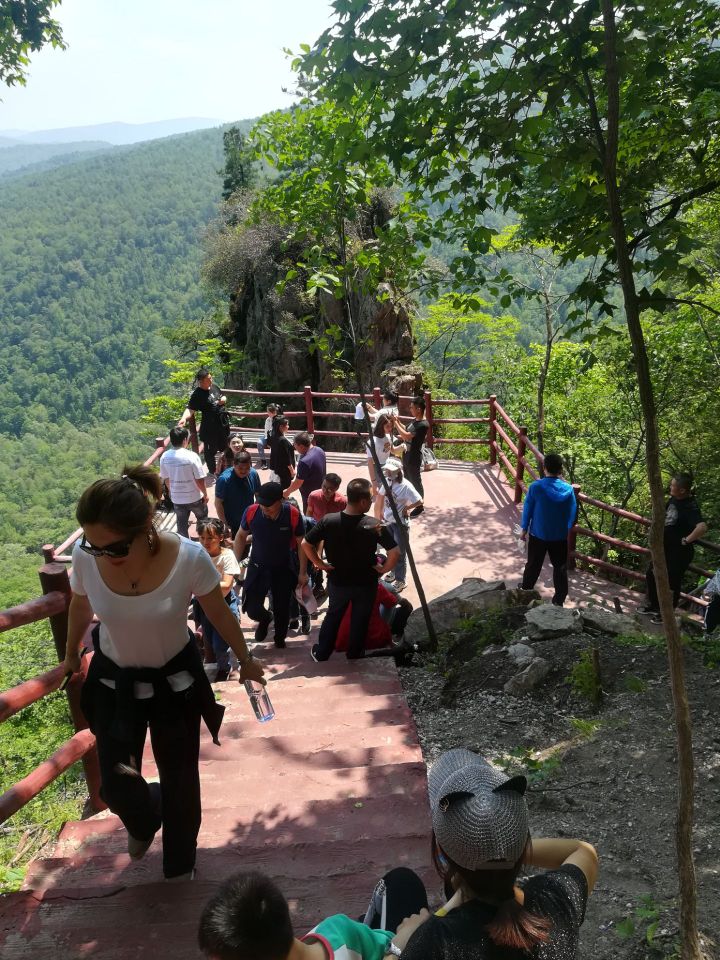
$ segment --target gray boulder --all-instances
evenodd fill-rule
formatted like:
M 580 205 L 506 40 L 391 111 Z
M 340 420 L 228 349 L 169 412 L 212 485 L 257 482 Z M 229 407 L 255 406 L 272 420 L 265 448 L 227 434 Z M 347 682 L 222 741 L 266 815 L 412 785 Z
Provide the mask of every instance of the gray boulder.
M 504 581 L 483 581 L 480 577 L 467 579 L 458 586 L 429 602 L 429 609 L 436 632 L 439 636 L 457 628 L 459 621 L 468 617 L 476 616 L 485 611 L 502 607 L 513 601 L 509 595 L 515 592 L 506 590 Z M 405 629 L 405 640 L 423 645 L 429 640 L 422 609 L 418 607 L 411 615 Z
M 524 643 L 516 643 L 507 647 L 507 654 L 512 660 L 520 665 L 525 665 L 534 659 L 536 655 L 533 647 Z
M 611 635 L 634 634 L 641 632 L 638 624 L 633 617 L 615 612 L 595 606 L 582 609 L 580 612 L 585 626 Z
M 543 604 L 529 610 L 525 616 L 527 627 L 527 632 L 530 639 L 543 640 L 561 636 L 574 632 L 581 627 L 582 622 L 577 611 L 567 609 L 550 604 Z
M 514 696 L 521 696 L 531 691 L 541 683 L 549 673 L 551 668 L 550 663 L 546 660 L 542 658 L 535 658 L 520 672 L 507 681 L 504 686 L 504 693 Z

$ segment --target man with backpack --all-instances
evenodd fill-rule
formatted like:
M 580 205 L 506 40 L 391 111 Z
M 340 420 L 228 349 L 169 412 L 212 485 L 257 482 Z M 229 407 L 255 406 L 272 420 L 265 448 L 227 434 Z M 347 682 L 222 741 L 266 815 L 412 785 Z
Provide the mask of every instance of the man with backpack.
M 298 508 L 284 499 L 282 485 L 273 481 L 261 485 L 256 495 L 256 503 L 245 509 L 234 543 L 234 551 L 237 558 L 242 558 L 248 536 L 252 535 L 252 544 L 243 589 L 242 608 L 250 618 L 258 623 L 254 639 L 259 642 L 266 640 L 272 618 L 275 622 L 274 641 L 276 647 L 285 648 L 288 630 L 291 599 L 296 585 L 307 583 L 307 560 L 304 553 L 298 553 L 298 545 L 304 534 L 304 520 Z M 272 596 L 273 615 L 265 608 L 265 599 L 269 592 Z

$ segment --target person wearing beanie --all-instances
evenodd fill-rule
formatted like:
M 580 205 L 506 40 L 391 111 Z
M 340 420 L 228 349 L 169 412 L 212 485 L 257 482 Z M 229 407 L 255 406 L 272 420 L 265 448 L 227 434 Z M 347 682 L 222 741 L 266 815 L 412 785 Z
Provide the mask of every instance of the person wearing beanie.
M 488 960 L 516 960 L 520 956 L 549 960 L 574 960 L 587 900 L 595 883 L 598 866 L 596 850 L 588 843 L 574 839 L 531 839 L 525 798 L 526 780 L 521 775 L 511 778 L 468 749 L 455 749 L 442 754 L 429 771 L 429 793 L 433 830 L 433 855 L 437 869 L 444 882 L 448 903 L 433 915 L 422 911 L 400 924 L 393 942 L 405 960 Z M 549 871 L 516 884 L 522 866 L 539 867 Z
M 553 572 L 554 595 L 551 602 L 557 606 L 563 606 L 568 593 L 567 561 L 568 557 L 568 532 L 575 522 L 577 515 L 577 503 L 572 486 L 562 478 L 563 464 L 559 454 L 546 454 L 544 461 L 544 477 L 532 483 L 528 489 L 523 509 L 521 524 L 523 541 L 529 537 L 528 556 L 520 588 L 526 590 L 533 588 L 541 572 L 546 552 L 550 556 Z

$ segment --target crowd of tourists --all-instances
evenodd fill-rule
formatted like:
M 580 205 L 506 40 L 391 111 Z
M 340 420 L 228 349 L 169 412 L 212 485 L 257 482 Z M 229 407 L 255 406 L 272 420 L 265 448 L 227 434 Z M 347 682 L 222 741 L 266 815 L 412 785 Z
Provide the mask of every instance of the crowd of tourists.
M 270 403 L 255 462 L 239 436 L 230 436 L 223 397 L 208 371 L 200 371 L 186 410 L 171 435 L 158 472 L 145 466 L 126 468 L 121 477 L 97 480 L 81 495 L 76 512 L 83 533 L 73 552 L 66 671 L 79 670 L 82 638 L 91 627 L 94 653 L 82 691 L 82 707 L 97 741 L 103 799 L 127 828 L 129 857 L 139 860 L 162 829 L 164 875 L 169 882 L 193 877 L 201 812 L 198 765 L 201 722 L 217 743 L 224 707 L 216 700 L 207 667 L 214 663 L 216 678 L 264 683 L 264 667 L 247 645 L 238 621 L 241 609 L 255 624 L 254 640 L 284 648 L 290 631 L 308 635 L 319 604 L 328 603 L 311 656 L 320 663 L 339 650 L 350 660 L 381 652 L 398 655 L 412 605 L 403 596 L 411 520 L 424 513 L 423 452 L 428 429 L 422 396 L 412 399 L 410 423 L 400 421 L 397 395 L 387 392 L 381 408 L 360 404 L 354 416 L 363 425 L 369 477 L 354 477 L 341 492 L 341 476 L 328 470 L 325 453 L 305 430 L 290 440 L 280 407 Z M 378 883 L 365 916 L 357 921 L 341 913 L 321 921 L 307 935 L 297 939 L 284 894 L 270 878 L 245 872 L 229 879 L 204 909 L 198 940 L 205 955 L 216 960 L 376 958 L 391 954 L 408 958 L 574 957 L 586 903 L 597 873 L 597 855 L 589 843 L 564 839 L 530 840 L 524 777 L 509 778 L 473 752 L 459 749 L 442 755 L 429 771 L 433 858 L 443 883 L 444 904 L 433 909 L 421 879 L 405 868 L 391 869 Z M 520 588 L 534 588 L 547 555 L 553 568 L 553 603 L 562 607 L 568 595 L 568 532 L 577 520 L 578 504 L 559 455 L 548 453 L 542 478 L 529 486 L 519 529 L 528 551 Z M 687 473 L 674 476 L 666 509 L 665 550 L 674 606 L 696 542 L 706 531 Z M 142 775 L 143 747 L 149 729 L 160 783 L 149 783 Z M 164 496 L 172 503 L 179 535 L 156 526 L 156 507 Z M 200 412 L 205 463 L 189 447 L 188 417 Z M 653 567 L 647 573 L 649 615 L 660 614 Z M 715 593 L 708 584 L 709 616 L 720 620 L 720 576 Z M 208 481 L 216 473 L 215 518 L 208 514 Z M 542 867 L 548 872 L 520 881 L 523 867 Z M 192 515 L 198 541 L 188 536 Z M 196 630 L 188 628 L 188 604 Z

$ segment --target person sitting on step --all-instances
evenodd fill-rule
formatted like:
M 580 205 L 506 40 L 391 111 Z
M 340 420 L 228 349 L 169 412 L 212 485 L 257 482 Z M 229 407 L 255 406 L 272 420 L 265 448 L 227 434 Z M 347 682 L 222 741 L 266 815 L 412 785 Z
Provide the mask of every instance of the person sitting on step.
M 391 903 L 390 910 L 385 912 L 388 929 L 377 929 L 342 914 L 333 915 L 319 922 L 311 931 L 301 938 L 295 936 L 287 900 L 273 880 L 259 872 L 242 872 L 228 878 L 205 907 L 199 923 L 198 942 L 201 951 L 208 960 L 336 960 L 380 960 L 389 955 L 400 955 L 393 943 L 394 927 L 406 917 L 427 908 L 422 882 L 413 882 L 412 871 L 400 868 L 383 878 Z

